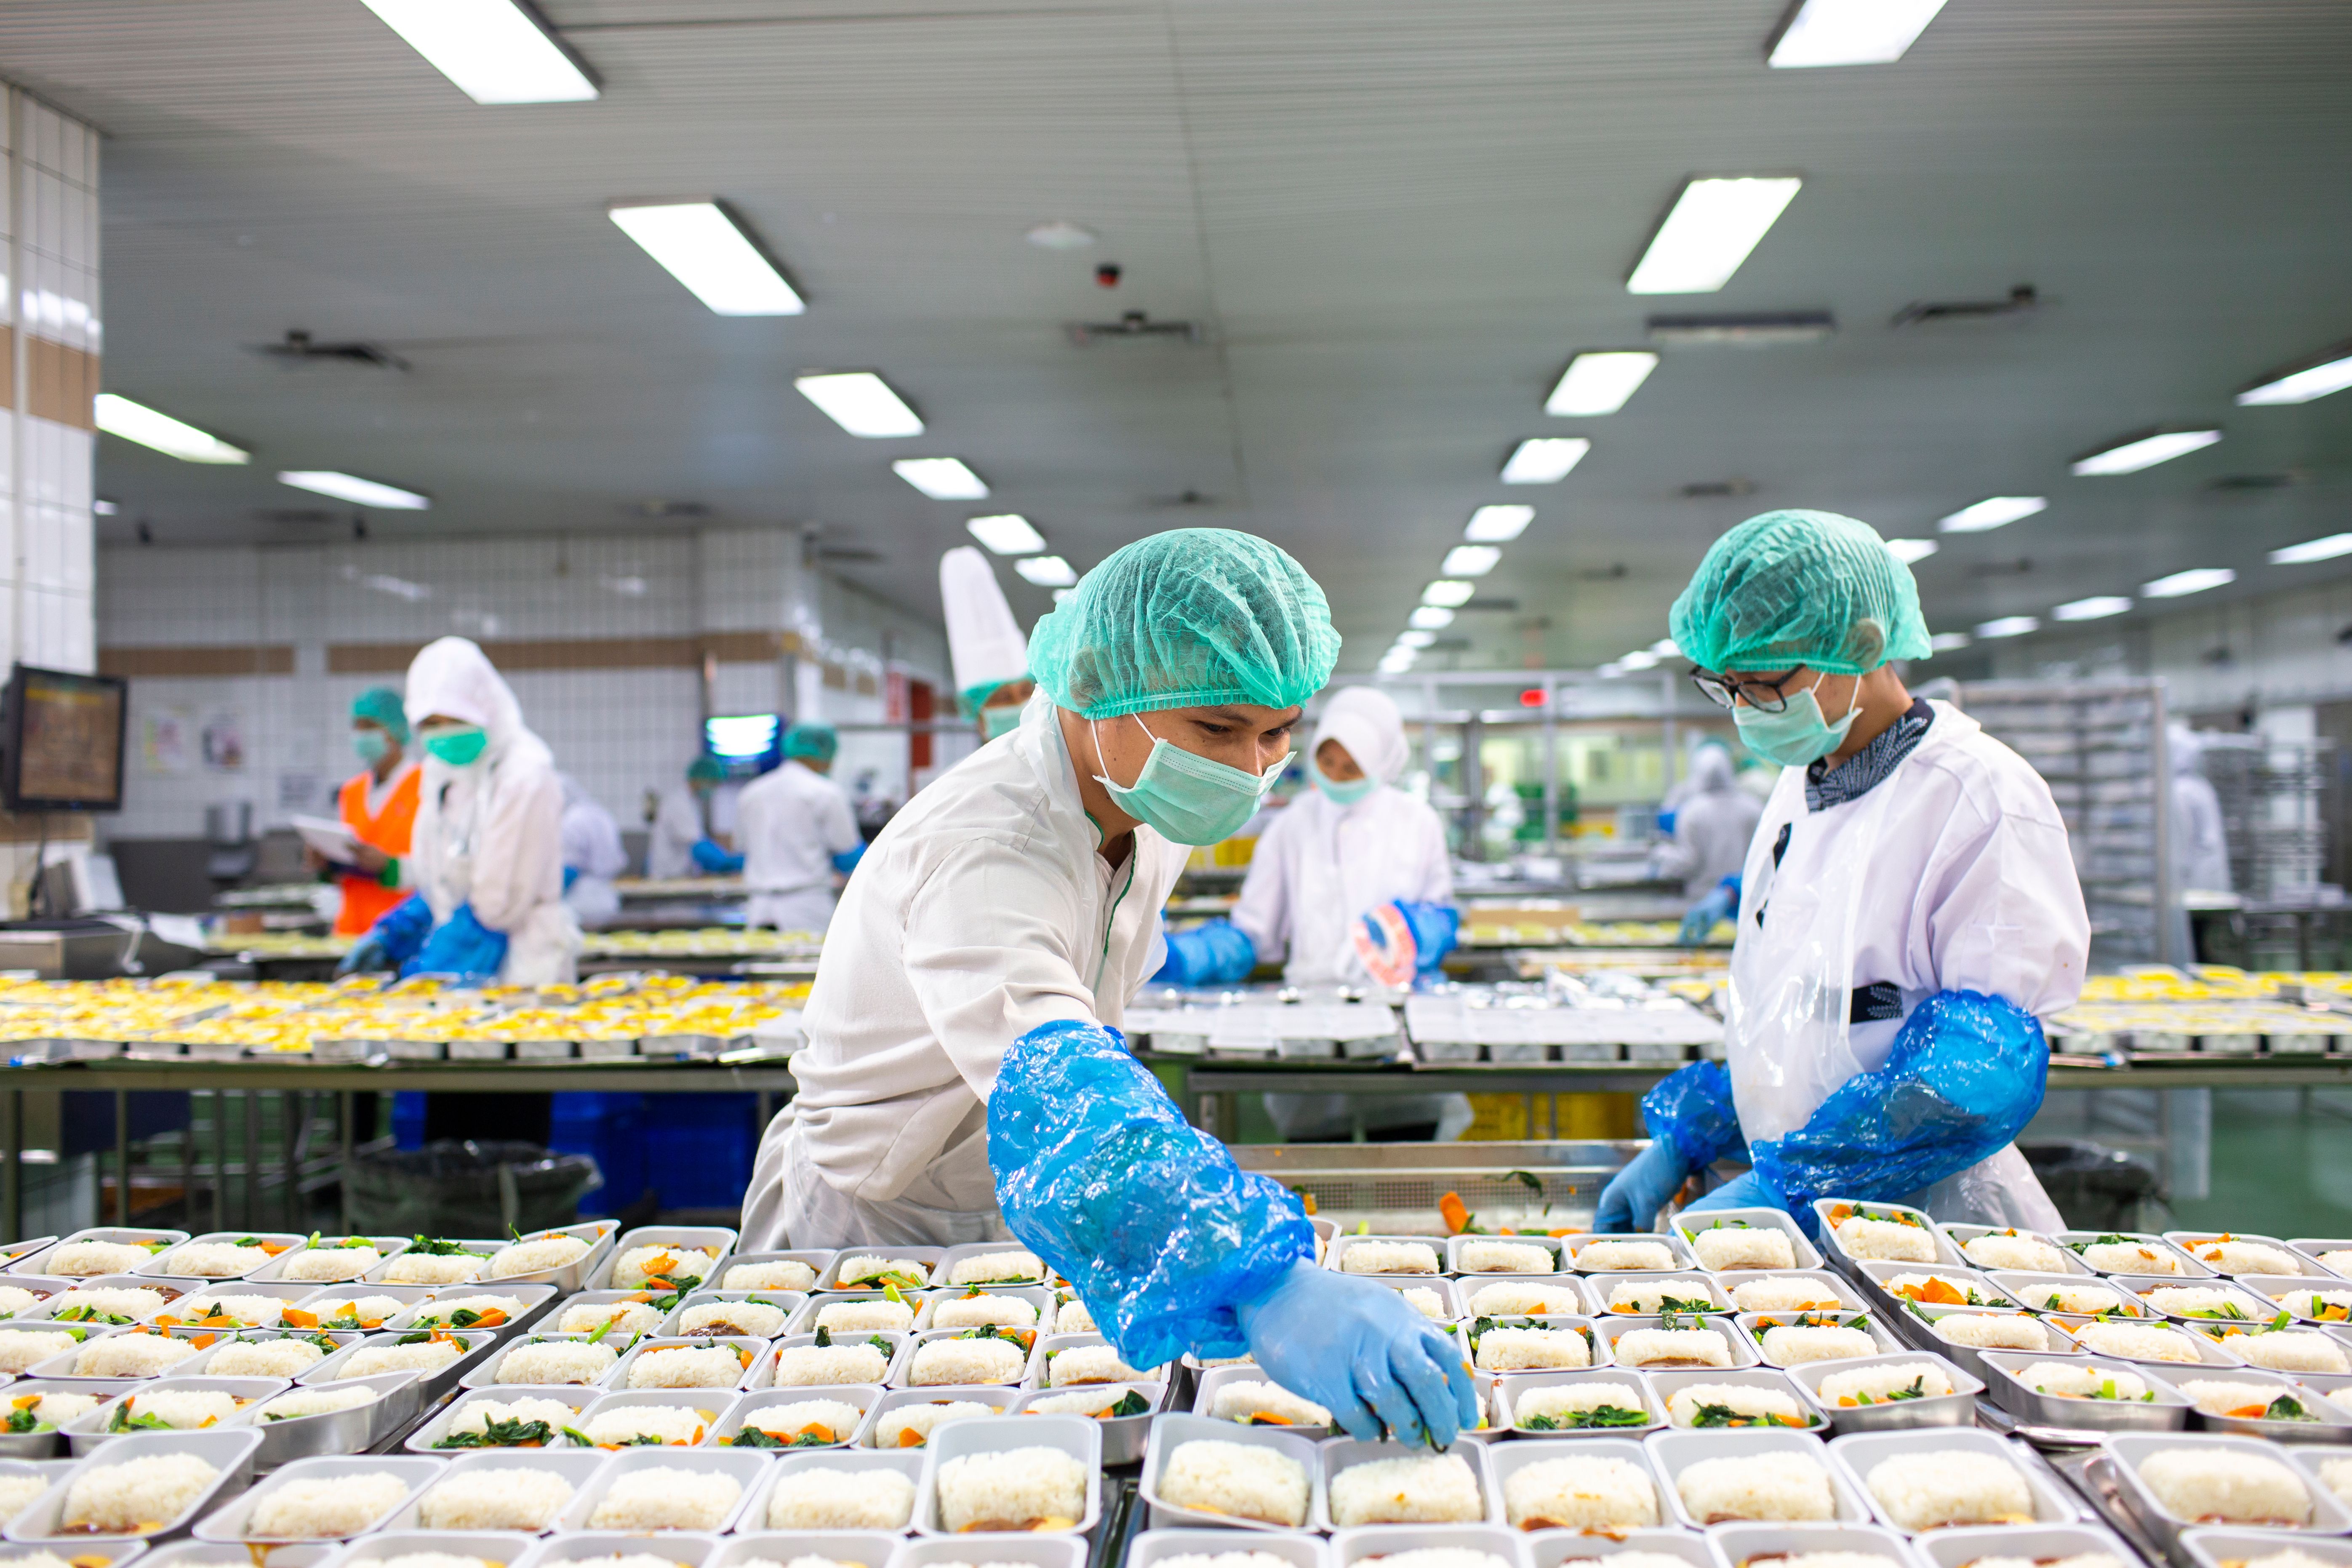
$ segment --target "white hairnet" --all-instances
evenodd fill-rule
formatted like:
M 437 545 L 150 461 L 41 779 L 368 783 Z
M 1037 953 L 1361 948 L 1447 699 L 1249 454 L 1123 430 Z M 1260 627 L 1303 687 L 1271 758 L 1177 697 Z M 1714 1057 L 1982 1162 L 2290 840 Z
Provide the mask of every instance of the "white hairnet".
M 1027 677 L 1027 638 L 1019 626 L 986 556 L 975 546 L 961 546 L 945 552 L 939 565 L 945 626 L 956 689 L 968 697 L 979 689 L 990 689 Z
M 1737 788 L 1736 769 L 1728 750 L 1719 744 L 1706 743 L 1696 748 L 1691 757 L 1691 792 L 1697 794 L 1727 792 Z
M 1387 694 L 1370 686 L 1351 686 L 1335 692 L 1319 718 L 1309 750 L 1309 756 L 1327 740 L 1337 740 L 1369 777 L 1391 784 L 1402 774 L 1410 755 L 1400 709 Z
M 439 638 L 421 649 L 408 668 L 404 694 L 404 710 L 412 728 L 436 714 L 480 725 L 488 732 L 491 748 L 496 750 L 508 734 L 521 729 L 520 710 L 511 690 L 477 645 L 467 638 L 452 636 Z
M 2200 772 L 2204 743 L 2187 725 L 2175 722 L 2168 726 L 2168 750 L 2170 767 L 2176 774 L 2196 773 Z

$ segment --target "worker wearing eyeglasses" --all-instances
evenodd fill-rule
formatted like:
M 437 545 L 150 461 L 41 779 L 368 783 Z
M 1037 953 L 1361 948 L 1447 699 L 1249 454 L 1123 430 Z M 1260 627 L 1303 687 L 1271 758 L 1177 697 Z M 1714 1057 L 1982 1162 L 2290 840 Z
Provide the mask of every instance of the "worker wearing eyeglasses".
M 2090 930 L 2063 821 L 2043 779 L 1955 706 L 1912 697 L 1895 662 L 1931 651 L 1911 572 L 1866 523 L 1829 513 L 1787 510 L 1751 518 L 1715 542 L 1671 613 L 1671 629 L 1704 695 L 1730 710 L 1746 747 L 1782 768 L 1743 864 L 1726 1014 L 1727 1062 L 1693 1064 L 1658 1085 L 1643 1101 L 1654 1142 L 1605 1189 L 1596 1224 L 1601 1231 L 1643 1229 L 1692 1174 L 1723 1158 L 1745 1155 L 1752 1168 L 1691 1207 L 1764 1205 L 1787 1209 L 1811 1231 L 1815 1197 L 1908 1202 L 1942 1220 L 2054 1230 L 2063 1222 L 2011 1141 L 2042 1102 L 2048 1055 L 2039 1020 L 2074 1003 L 2084 972 Z

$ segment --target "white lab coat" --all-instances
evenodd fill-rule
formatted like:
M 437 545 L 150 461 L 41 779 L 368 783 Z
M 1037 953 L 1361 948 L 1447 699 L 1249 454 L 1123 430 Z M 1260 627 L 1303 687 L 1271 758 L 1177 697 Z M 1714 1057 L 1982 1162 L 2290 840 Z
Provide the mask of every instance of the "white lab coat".
M 1689 786 L 1675 803 L 1673 836 L 1654 852 L 1659 876 L 1682 879 L 1684 896 L 1696 900 L 1714 891 L 1724 877 L 1741 871 L 1764 805 L 1738 784 L 1728 752 L 1709 745 L 1696 752 Z
M 1443 823 L 1430 805 L 1384 784 L 1350 806 L 1337 805 L 1318 788 L 1310 788 L 1272 817 L 1258 841 L 1231 921 L 1251 939 L 1262 962 L 1285 962 L 1285 980 L 1292 985 L 1365 984 L 1370 982 L 1350 936 L 1358 918 L 1379 904 L 1396 900 L 1451 903 L 1453 889 Z
M 1892 773 L 1859 799 L 1809 813 L 1804 797 L 1805 769 L 1784 769 L 1755 834 L 1745 868 L 1727 1014 L 1727 1049 L 1742 1133 L 1749 1142 L 1779 1138 L 1802 1126 L 1828 1095 L 1853 1076 L 1884 1065 L 1903 1019 L 1848 1024 L 1853 987 L 1888 982 L 1899 987 L 1903 1015 L 1941 990 L 1969 990 L 1999 996 L 2042 1018 L 2074 1003 L 2083 982 L 2090 931 L 2063 822 L 2045 783 L 2022 760 L 1954 707 L 1936 701 L 1933 727 Z M 1939 1219 L 2055 1229 L 2063 1222 L 2013 1146 L 1929 1189 L 1925 1205 Z M 1791 837 L 1777 868 L 1772 848 L 1785 824 Z
M 750 893 L 746 923 L 823 933 L 831 920 L 835 906 L 833 858 L 856 847 L 861 840 L 846 795 L 828 778 L 795 760 L 791 760 L 745 787 L 737 804 L 737 847 L 744 857 L 743 877 Z
M 581 933 L 562 898 L 562 790 L 548 747 L 524 725 L 513 694 L 475 643 L 450 636 L 430 644 L 416 656 L 408 672 L 404 703 L 413 728 L 435 713 L 481 724 L 489 741 L 480 760 L 458 769 L 426 755 L 412 849 L 419 889 L 440 924 L 466 903 L 484 927 L 508 935 L 509 946 L 497 978 L 506 984 L 547 984 L 573 979 Z
M 705 874 L 691 857 L 694 846 L 708 836 L 702 809 L 693 790 L 681 783 L 664 791 L 647 839 L 646 877 L 655 879 L 691 878 Z
M 627 857 L 615 817 L 567 774 L 560 776 L 565 800 L 561 827 L 563 865 L 578 873 L 564 894 L 564 901 L 581 922 L 604 921 L 617 914 L 621 904 L 614 881 L 627 867 Z
M 1093 1020 L 1113 1026 L 1163 956 L 1159 914 L 1189 851 L 1139 826 L 1129 857 L 1115 869 L 1102 860 L 1052 702 L 1040 693 L 1027 705 L 1019 729 L 983 746 L 908 802 L 872 843 L 842 898 L 801 1026 L 807 1043 L 793 1060 L 800 1093 L 766 1131 L 744 1207 L 743 1245 L 753 1249 L 991 1239 L 1004 1236 L 987 1155 L 986 1102 L 1005 1049 L 1028 1031 L 1052 1020 Z

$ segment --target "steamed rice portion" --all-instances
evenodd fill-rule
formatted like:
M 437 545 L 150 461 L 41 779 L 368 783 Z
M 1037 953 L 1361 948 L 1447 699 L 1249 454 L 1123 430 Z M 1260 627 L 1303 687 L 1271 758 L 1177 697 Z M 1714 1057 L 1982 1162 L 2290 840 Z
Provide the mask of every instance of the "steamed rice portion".
M 923 1447 L 938 1426 L 961 1419 L 1001 1414 L 997 1406 L 982 1402 L 950 1400 L 898 1405 L 879 1416 L 867 1439 L 872 1447 L 888 1449 Z
M 1108 1413 L 1115 1409 L 1131 1393 L 1149 1402 L 1156 1397 L 1157 1392 L 1128 1385 L 1090 1385 L 1076 1392 L 1048 1395 L 1035 1399 L 1024 1407 L 1026 1414 L 1072 1414 L 1112 1419 Z
M 344 1247 L 331 1244 L 312 1247 L 290 1257 L 281 1272 L 286 1280 L 331 1282 L 354 1279 L 381 1265 L 384 1256 L 373 1245 Z
M 1580 1295 L 1572 1288 L 1519 1281 L 1488 1283 L 1468 1296 L 1468 1314 L 1475 1317 L 1537 1316 L 1580 1313 L 1584 1310 Z
M 1825 1404 L 1837 1405 L 1845 1400 L 1882 1402 L 1895 1393 L 1910 1391 L 1916 1384 L 1922 1397 L 1945 1396 L 1954 1392 L 1950 1377 L 1942 1366 L 1931 1362 L 1922 1361 L 1849 1369 L 1826 1374 L 1819 1385 L 1819 1395 Z
M 1678 1266 L 1672 1250 L 1663 1242 L 1631 1240 L 1598 1240 L 1590 1242 L 1574 1255 L 1577 1268 L 1587 1272 L 1670 1271 Z
M 178 1430 L 192 1430 L 222 1424 L 233 1418 L 240 1407 L 237 1400 L 227 1392 L 216 1390 L 163 1389 L 124 1396 L 121 1407 L 124 1421 L 149 1416 Z
M 1559 1260 L 1552 1249 L 1540 1244 L 1482 1238 L 1464 1242 L 1457 1250 L 1456 1262 L 1461 1273 L 1544 1274 L 1557 1271 Z
M 1085 1302 L 1074 1299 L 1060 1305 L 1056 1310 L 1054 1326 L 1057 1333 L 1091 1333 L 1101 1331 L 1090 1308 Z M 1435 1292 L 1423 1289 L 1421 1293 L 1435 1300 Z M 1425 1315 L 1435 1317 L 1441 1313 L 1428 1312 L 1424 1310 Z M 1412 1292 L 1407 1291 L 1408 1300 L 1412 1299 Z M 937 1322 L 937 1312 L 933 1319 Z
M 2033 1500 L 2023 1476 L 2005 1459 L 1973 1449 L 1956 1448 L 1900 1453 L 1878 1463 L 1868 1471 L 1864 1481 L 1876 1501 L 1898 1528 L 1914 1532 L 1949 1525 L 2023 1524 L 2033 1520 Z
M 2075 1325 L 2070 1331 L 2084 1348 L 2095 1353 L 2132 1361 L 2196 1363 L 2203 1359 L 2196 1343 L 2182 1331 L 2151 1324 L 2114 1321 L 2096 1321 Z
M 815 1466 L 780 1475 L 767 1499 L 766 1525 L 770 1530 L 866 1530 L 893 1531 L 904 1529 L 913 1517 L 915 1482 L 896 1470 L 837 1468 Z
M 2164 1508 L 2176 1517 L 2195 1521 L 2257 1526 L 2305 1526 L 2312 1521 L 2313 1502 L 2302 1480 L 2291 1468 L 2263 1454 L 2209 1447 L 2159 1449 L 2137 1465 L 2138 1477 Z
M 2053 1348 L 2048 1332 L 2040 1321 L 2020 1313 L 1955 1311 L 1934 1320 L 1932 1326 L 1937 1336 L 1950 1342 L 1976 1349 L 1997 1349 L 2047 1352 Z
M 2341 1342 L 2318 1331 L 2284 1329 L 2263 1332 L 2231 1335 L 2223 1342 L 2251 1363 L 2273 1371 L 2339 1374 L 2352 1369 Z
M 1589 1381 L 1530 1389 L 1513 1397 L 1511 1411 L 1516 1429 L 1541 1431 L 1577 1428 L 1576 1417 L 1586 1416 L 1609 1408 L 1648 1415 L 1649 1405 L 1635 1384 Z M 1532 1427 L 1530 1424 L 1538 1417 L 1552 1423 L 1549 1428 Z
M 683 1336 L 730 1334 L 762 1339 L 782 1335 L 787 1315 L 782 1308 L 761 1300 L 705 1302 L 686 1309 L 680 1316 L 677 1332 Z
M 37 1363 L 75 1348 L 78 1342 L 62 1330 L 45 1331 L 0 1329 L 0 1373 L 25 1373 Z
M 199 1353 L 199 1348 L 190 1340 L 153 1333 L 128 1331 L 92 1339 L 85 1342 L 75 1356 L 74 1375 L 101 1377 L 152 1377 Z
M 2273 1300 L 2298 1317 L 2342 1321 L 2352 1317 L 2352 1289 L 2298 1289 L 2284 1291 L 2273 1297 Z
M 748 1263 L 736 1263 L 728 1268 L 718 1288 L 729 1290 L 790 1290 L 807 1291 L 814 1289 L 819 1272 L 815 1267 L 798 1259 L 777 1259 Z
M 1591 1365 L 1591 1349 L 1583 1333 L 1576 1330 L 1533 1327 L 1496 1327 L 1479 1336 L 1475 1356 L 1477 1371 L 1497 1373 L 1545 1370 L 1580 1370 Z
M 653 1331 L 660 1323 L 665 1314 L 647 1301 L 603 1301 L 565 1306 L 554 1326 L 557 1332 L 589 1333 L 611 1324 L 607 1338 L 615 1332 L 623 1337 Z
M 1571 1454 L 1523 1465 L 1507 1477 L 1503 1487 L 1507 1523 L 1521 1530 L 1564 1528 L 1588 1532 L 1654 1527 L 1659 1521 L 1660 1505 L 1653 1480 L 1645 1468 L 1624 1459 Z
M 206 1364 L 207 1375 L 295 1377 L 323 1361 L 327 1353 L 310 1341 L 294 1337 L 265 1341 L 233 1341 L 219 1347 Z M 355 1377 L 369 1374 L 356 1366 L 358 1357 L 369 1353 L 362 1350 L 345 1369 L 345 1375 Z
M 257 1500 L 247 1527 L 252 1536 L 278 1539 L 323 1539 L 361 1534 L 402 1505 L 409 1493 L 408 1484 L 398 1476 L 383 1471 L 315 1479 L 298 1479 L 271 1489 Z
M 845 1345 L 785 1347 L 775 1353 L 773 1381 L 777 1386 L 813 1386 L 883 1383 L 889 1361 L 884 1350 L 863 1342 Z
M 1035 1304 L 1017 1297 L 983 1294 L 940 1300 L 933 1306 L 931 1326 L 935 1328 L 967 1328 L 989 1325 L 1016 1328 L 1034 1328 L 1040 1316 Z M 1061 1331 L 1076 1332 L 1092 1331 L 1090 1317 L 1087 1329 Z
M 1729 1294 L 1736 1309 L 1740 1311 L 1809 1310 L 1840 1310 L 1845 1305 L 1832 1287 L 1824 1282 L 1798 1276 L 1769 1276 L 1729 1285 Z
M 610 1343 L 580 1340 L 553 1340 L 515 1344 L 499 1358 L 492 1381 L 500 1384 L 583 1384 L 593 1383 L 613 1368 L 618 1359 L 618 1352 Z
M 87 1413 L 104 1401 L 101 1395 L 63 1392 L 50 1392 L 37 1394 L 18 1394 L 9 1402 L 12 1407 L 30 1410 L 40 1426 L 58 1427 Z
M 306 1310 L 319 1316 L 322 1326 L 346 1329 L 380 1327 L 383 1321 L 399 1313 L 407 1304 L 396 1298 L 381 1295 L 362 1295 L 313 1304 Z M 425 1316 L 421 1321 L 432 1321 L 431 1314 L 439 1313 L 443 1318 L 466 1303 L 458 1301 L 419 1304 Z M 464 1300 L 477 1301 L 493 1299 L 477 1297 Z
M 1783 1389 L 1744 1384 L 1688 1384 L 1675 1389 L 1666 1400 L 1669 1423 L 1677 1427 L 1696 1428 L 1701 1414 L 1709 1407 L 1719 1407 L 1740 1416 L 1792 1428 L 1807 1428 L 1815 1424 L 1817 1417 L 1805 1410 L 1794 1394 Z
M 799 1436 L 816 1436 L 828 1443 L 845 1443 L 850 1438 L 863 1414 L 856 1406 L 838 1400 L 812 1399 L 765 1407 L 742 1417 L 738 1431 L 756 1429 L 787 1440 Z
M 1269 1382 L 1234 1381 L 1217 1388 L 1209 1414 L 1215 1419 L 1244 1424 L 1264 1424 L 1311 1429 L 1329 1427 L 1332 1418 L 1328 1409 Z M 1260 1423 L 1254 1417 L 1271 1417 Z
M 5 1525 L 46 1490 L 49 1483 L 46 1476 L 38 1474 L 0 1474 L 0 1525 Z M 34 1557 L 48 1557 L 48 1563 L 37 1563 L 37 1568 L 49 1568 L 49 1563 L 56 1563 L 58 1568 L 68 1568 L 62 1561 L 48 1553 L 35 1553 Z
M 175 1276 L 212 1279 L 236 1278 L 253 1272 L 269 1262 L 272 1255 L 262 1247 L 240 1247 L 229 1243 L 186 1243 L 162 1255 L 161 1267 L 165 1273 Z
M 59 1521 L 66 1529 L 87 1526 L 100 1533 L 127 1533 L 167 1526 L 189 1510 L 221 1472 L 194 1453 L 144 1455 L 81 1470 L 68 1489 Z M 108 1455 L 119 1453 L 129 1445 L 112 1444 L 100 1451 Z
M 918 1259 L 860 1253 L 843 1258 L 837 1272 L 836 1288 L 845 1289 L 861 1288 L 878 1289 L 892 1283 L 902 1289 L 928 1288 L 932 1282 L 930 1267 Z
M 145 1246 L 97 1240 L 85 1240 L 60 1245 L 41 1261 L 44 1271 L 52 1275 L 84 1278 L 100 1275 L 125 1273 L 150 1261 L 152 1255 Z
M 2200 1261 L 2221 1274 L 2297 1275 L 2306 1273 L 2302 1257 L 2280 1246 L 2228 1236 L 2189 1244 L 2186 1249 Z
M 411 1250 L 397 1256 L 384 1271 L 384 1283 L 398 1285 L 442 1286 L 473 1281 L 484 1272 L 489 1258 L 472 1253 L 436 1254 Z
M 449 1436 L 486 1434 L 490 1422 L 545 1423 L 555 1429 L 577 1422 L 579 1409 L 558 1400 L 527 1397 L 509 1403 L 477 1397 L 461 1405 L 446 1429 Z
M 477 1278 L 490 1279 L 550 1271 L 566 1267 L 587 1254 L 591 1244 L 578 1237 L 566 1235 L 547 1237 L 520 1242 L 499 1248 L 481 1269 Z
M 2211 1415 L 2262 1419 L 2272 1403 L 2281 1395 L 2294 1397 L 2294 1391 L 2274 1384 L 2195 1379 L 2177 1381 L 2176 1389 L 2200 1411 Z M 2310 1402 L 2306 1396 L 2303 1402 L 2307 1406 Z
M 1118 1356 L 1115 1347 L 1103 1345 L 1072 1347 L 1054 1353 L 1047 1363 L 1048 1383 L 1056 1387 L 1095 1383 L 1165 1381 L 1166 1367 L 1139 1370 L 1128 1366 Z
M 1612 1281 L 1605 1309 L 1612 1313 L 1655 1315 L 1664 1310 L 1687 1311 L 1696 1310 L 1715 1310 L 1714 1293 L 1705 1280 L 1688 1278 L 1648 1279 L 1621 1279 Z
M 161 1290 L 131 1287 L 83 1287 L 61 1293 L 52 1303 L 52 1316 L 59 1316 L 77 1308 L 88 1308 L 101 1315 L 140 1320 L 162 1311 L 167 1303 Z
M 32 1292 L 18 1287 L 0 1284 L 0 1318 L 7 1318 L 33 1308 L 40 1299 Z
M 1353 1274 L 1438 1276 L 1442 1270 L 1436 1247 L 1427 1243 L 1406 1241 L 1352 1240 L 1340 1254 L 1339 1271 Z
M 250 1294 L 214 1294 L 209 1292 L 180 1303 L 173 1315 L 191 1323 L 216 1317 L 231 1319 L 246 1327 L 276 1327 L 280 1324 L 288 1301 L 275 1296 Z
M 1729 1342 L 1722 1332 L 1712 1329 L 1643 1329 L 1629 1331 L 1613 1342 L 1614 1359 L 1621 1366 L 1680 1368 L 1690 1367 L 1729 1368 L 1733 1362 Z
M 2045 1310 L 2087 1315 L 2117 1310 L 2126 1305 L 2120 1292 L 2104 1284 L 2088 1282 L 2039 1282 L 2015 1287 L 2016 1294 L 2031 1307 Z M 2150 1300 L 2165 1293 L 2161 1290 L 2152 1293 Z
M 1878 1353 L 1880 1347 L 1866 1331 L 1847 1326 L 1778 1326 L 1768 1329 L 1761 1339 L 1763 1359 L 1781 1366 L 1801 1365 L 1815 1362 L 1856 1358 Z
M 734 1347 L 723 1344 L 659 1347 L 640 1352 L 631 1363 L 625 1383 L 629 1388 L 660 1389 L 674 1388 L 733 1389 L 740 1384 L 748 1369 Z
M 2029 1363 L 2018 1375 L 2019 1380 L 2037 1393 L 2062 1397 L 2141 1401 L 2149 1387 L 2140 1375 L 2123 1370 L 2103 1368 L 2082 1362 Z
M 1683 1468 L 1675 1481 L 1685 1511 L 1702 1525 L 1745 1520 L 1799 1522 L 1829 1521 L 1835 1517 L 1834 1496 L 1828 1469 L 1810 1453 L 1776 1450 L 1697 1460 Z
M 912 1386 L 1000 1384 L 1019 1382 L 1026 1367 L 1027 1355 L 1017 1343 L 1000 1339 L 931 1339 L 917 1345 L 907 1370 L 907 1382 Z
M 388 1372 L 415 1370 L 428 1373 L 449 1365 L 466 1353 L 467 1347 L 460 1341 L 437 1338 L 415 1343 L 366 1346 L 355 1351 L 341 1370 L 343 1377 L 355 1378 Z
M 1990 1232 L 1962 1243 L 1960 1250 L 1969 1262 L 1982 1268 L 2045 1273 L 2064 1273 L 2067 1268 L 2065 1254 L 2058 1247 L 2022 1232 Z
M 689 1277 L 698 1280 L 708 1279 L 718 1262 L 716 1249 L 678 1246 L 648 1245 L 634 1247 L 621 1253 L 612 1270 L 612 1289 L 635 1289 L 645 1287 L 649 1279 L 657 1278 L 676 1284 Z
M 1196 1439 L 1177 1444 L 1168 1456 L 1157 1483 L 1160 1496 L 1171 1505 L 1294 1529 L 1306 1524 L 1309 1496 L 1309 1479 L 1306 1468 L 1293 1457 L 1265 1447 L 1223 1440 Z
M 2083 1247 L 2079 1255 L 2086 1266 L 2101 1273 L 2182 1275 L 2185 1271 L 2179 1258 L 2168 1247 L 2137 1241 L 2093 1242 Z
M 2322 1483 L 2340 1500 L 2352 1505 L 2352 1458 L 2340 1458 L 2321 1459 L 2318 1468 Z
M 504 1530 L 535 1531 L 551 1528 L 575 1494 L 572 1483 L 557 1471 L 523 1467 L 477 1469 L 451 1474 L 435 1483 L 419 1500 L 419 1524 L 426 1530 L 466 1531 Z
M 1790 1237 L 1777 1227 L 1719 1224 L 1687 1235 L 1695 1254 L 1703 1268 L 1717 1270 L 1752 1268 L 1793 1268 L 1797 1264 Z
M 910 1328 L 917 1313 L 911 1305 L 885 1298 L 829 1301 L 819 1307 L 814 1324 L 831 1334 L 879 1331 L 904 1331 Z
M 1333 1522 L 1340 1528 L 1385 1523 L 1475 1523 L 1485 1517 L 1484 1500 L 1474 1472 L 1463 1456 L 1451 1453 L 1372 1460 L 1339 1469 L 1329 1480 L 1328 1504 Z
M 299 1389 L 271 1398 L 257 1413 L 257 1419 L 265 1423 L 331 1414 L 375 1403 L 381 1396 L 377 1390 L 362 1386 L 341 1388 Z
M 1036 1255 L 1025 1250 L 1009 1250 L 968 1256 L 953 1262 L 947 1283 L 951 1286 L 1002 1284 L 1029 1284 L 1043 1281 L 1045 1268 Z
M 615 1407 L 600 1412 L 579 1429 L 597 1446 L 625 1446 L 650 1437 L 664 1446 L 692 1446 L 699 1442 L 711 1418 L 712 1413 L 683 1405 L 639 1405 Z
M 742 1496 L 741 1484 L 732 1476 L 725 1473 L 662 1467 L 626 1471 L 613 1478 L 587 1519 L 589 1530 L 644 1531 L 671 1529 L 709 1531 L 718 1529 Z
M 2255 1321 L 2264 1315 L 2236 1290 L 2207 1286 L 2161 1286 L 2147 1291 L 2144 1300 L 2158 1311 L 2177 1316 Z
M 1833 1233 L 1846 1254 L 1856 1259 L 1932 1263 L 1937 1260 L 1934 1236 L 1924 1227 L 1895 1221 L 1882 1220 L 1857 1214 L 1833 1226 Z

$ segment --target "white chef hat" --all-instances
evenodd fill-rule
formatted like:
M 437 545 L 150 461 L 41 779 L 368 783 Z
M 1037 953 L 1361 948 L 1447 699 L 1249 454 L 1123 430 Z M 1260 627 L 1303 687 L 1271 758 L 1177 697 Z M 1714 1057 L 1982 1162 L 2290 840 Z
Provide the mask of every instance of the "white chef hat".
M 975 546 L 959 546 L 944 552 L 940 567 L 944 621 L 956 687 L 969 707 L 977 708 L 996 687 L 1027 678 L 1027 638 L 1019 626 L 986 556 Z

